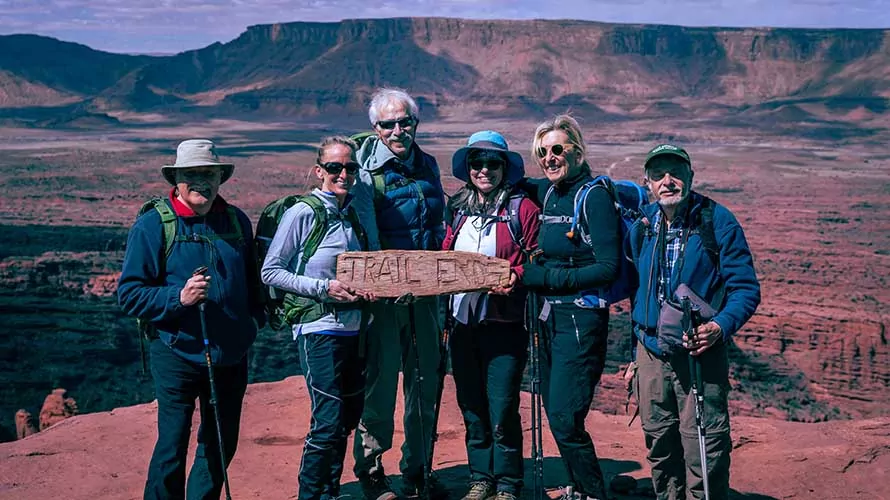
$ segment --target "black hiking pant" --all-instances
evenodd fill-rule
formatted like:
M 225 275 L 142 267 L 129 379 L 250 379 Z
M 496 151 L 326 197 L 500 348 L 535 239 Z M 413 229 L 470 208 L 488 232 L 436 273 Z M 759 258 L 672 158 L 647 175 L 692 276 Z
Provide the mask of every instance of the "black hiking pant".
M 320 333 L 310 333 L 299 336 L 301 365 L 310 397 L 312 413 L 309 432 L 305 441 L 299 475 L 299 491 L 298 496 L 299 500 L 334 498 L 339 497 L 340 483 L 349 434 L 357 427 L 363 410 L 365 381 L 364 372 L 364 359 L 360 357 L 358 335 L 345 336 Z
M 471 326 L 457 323 L 450 341 L 452 368 L 456 389 L 457 401 L 462 413 L 466 429 L 465 438 L 470 476 L 470 482 L 485 481 L 495 485 L 498 491 L 504 491 L 519 496 L 523 483 L 522 431 L 519 410 L 520 387 L 527 356 L 527 333 L 522 323 L 495 323 Z
M 210 401 L 210 386 L 207 366 L 190 362 L 180 357 L 159 339 L 155 339 L 150 343 L 151 369 L 158 406 L 158 437 L 150 463 L 144 493 L 144 499 L 159 500 L 187 498 L 191 500 L 218 499 L 224 482 L 220 460 L 215 419 Z M 213 367 L 218 399 L 219 417 L 226 455 L 225 462 L 227 467 L 236 451 L 239 432 L 242 403 L 249 375 L 246 355 L 237 365 Z M 196 398 L 200 400 L 201 423 L 197 435 L 197 445 L 194 461 L 188 476 L 188 483 L 186 489 L 186 462 Z
M 585 428 L 585 419 L 588 414 L 595 390 L 605 366 L 609 316 L 609 309 L 584 309 L 570 303 L 552 305 L 549 317 L 541 323 L 543 345 L 540 350 L 542 397 L 550 428 L 569 476 L 569 483 L 574 486 L 575 491 L 594 498 L 606 498 L 604 479 L 592 440 Z

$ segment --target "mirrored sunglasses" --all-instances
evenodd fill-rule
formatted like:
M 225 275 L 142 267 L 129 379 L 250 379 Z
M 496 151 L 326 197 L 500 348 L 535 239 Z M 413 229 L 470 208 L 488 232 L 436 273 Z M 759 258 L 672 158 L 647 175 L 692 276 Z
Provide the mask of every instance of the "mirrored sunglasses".
M 551 151 L 554 156 L 562 156 L 565 152 L 574 146 L 571 144 L 555 144 L 548 147 L 542 146 L 537 149 L 536 153 L 539 158 L 543 158 L 547 156 Z
M 338 162 L 328 162 L 323 164 L 318 164 L 318 166 L 324 169 L 329 174 L 338 176 L 345 167 L 347 175 L 356 175 L 360 169 L 360 165 L 356 162 L 349 162 L 345 164 Z
M 395 120 L 387 120 L 379 121 L 375 124 L 383 129 L 390 130 L 394 129 L 396 125 L 403 129 L 411 127 L 417 124 L 417 119 L 413 116 L 408 116 L 403 118 Z

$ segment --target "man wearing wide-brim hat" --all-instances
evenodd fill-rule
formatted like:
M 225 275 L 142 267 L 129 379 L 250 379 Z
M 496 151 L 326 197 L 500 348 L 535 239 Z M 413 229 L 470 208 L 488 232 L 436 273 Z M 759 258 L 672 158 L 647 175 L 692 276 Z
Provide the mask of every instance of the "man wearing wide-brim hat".
M 217 407 L 227 466 L 236 450 L 242 401 L 247 382 L 247 351 L 265 321 L 252 242 L 252 229 L 248 216 L 218 195 L 219 186 L 232 176 L 234 165 L 220 161 L 212 141 L 196 138 L 179 143 L 175 163 L 161 167 L 162 176 L 173 186 L 166 197 L 146 202 L 130 232 L 117 297 L 124 312 L 142 319 L 150 343 L 151 369 L 158 406 L 158 437 L 149 467 L 144 493 L 145 499 L 182 498 L 186 490 L 185 468 L 195 399 L 200 399 L 201 422 L 195 459 L 188 477 L 188 498 L 219 498 L 223 482 L 223 466 L 210 397 L 209 374 L 204 352 L 200 314 L 204 314 L 218 400 Z M 196 307 L 204 302 L 204 313 Z M 207 269 L 196 274 L 198 268 Z

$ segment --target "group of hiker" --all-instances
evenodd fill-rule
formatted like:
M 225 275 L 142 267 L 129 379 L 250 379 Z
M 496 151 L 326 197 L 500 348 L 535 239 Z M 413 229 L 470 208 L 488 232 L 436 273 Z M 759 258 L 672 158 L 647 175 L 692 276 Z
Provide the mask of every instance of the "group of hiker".
M 761 294 L 743 229 L 727 208 L 692 190 L 692 160 L 683 148 L 669 144 L 656 145 L 645 158 L 643 187 L 593 175 L 579 123 L 567 114 L 540 123 L 532 139 L 532 156 L 544 178 L 528 177 L 522 158 L 497 131 L 478 131 L 453 155 L 451 174 L 466 184 L 449 197 L 443 192 L 438 162 L 415 142 L 421 117 L 415 100 L 402 89 L 381 88 L 372 96 L 368 113 L 373 132 L 354 139 L 340 135 L 322 139 L 312 171 L 318 188 L 277 202 L 274 214 L 263 211 L 255 238 L 249 218 L 217 194 L 235 167 L 220 160 L 209 140 L 186 140 L 179 145 L 175 163 L 161 168 L 171 188 L 166 198 L 147 203 L 130 232 L 117 294 L 123 311 L 140 319 L 150 340 L 151 368 L 158 405 L 158 434 L 143 495 L 151 499 L 184 498 L 230 498 L 226 469 L 237 447 L 242 402 L 247 382 L 247 352 L 266 320 L 292 329 L 313 411 L 298 476 L 298 499 L 338 498 L 349 435 L 354 431 L 354 471 L 366 499 L 444 498 L 448 493 L 431 469 L 447 353 L 465 426 L 469 477 L 464 499 L 518 499 L 524 485 L 523 433 L 519 405 L 523 374 L 528 364 L 532 392 L 541 406 L 532 409 L 532 448 L 536 497 L 544 492 L 541 405 L 569 477 L 563 499 L 606 499 L 607 485 L 585 420 L 605 365 L 610 304 L 630 297 L 633 332 L 632 388 L 639 407 L 655 493 L 659 499 L 728 498 L 730 441 L 727 343 L 754 313 Z M 509 283 L 495 288 L 439 297 L 381 298 L 336 279 L 336 258 L 345 251 L 460 250 L 506 259 L 510 267 Z M 393 446 L 395 408 L 400 370 L 404 400 L 401 490 L 397 492 L 383 468 L 382 455 Z M 201 420 L 195 457 L 186 488 L 186 459 L 196 398 L 200 401 Z M 629 185 L 638 191 L 638 206 L 629 206 L 618 193 Z

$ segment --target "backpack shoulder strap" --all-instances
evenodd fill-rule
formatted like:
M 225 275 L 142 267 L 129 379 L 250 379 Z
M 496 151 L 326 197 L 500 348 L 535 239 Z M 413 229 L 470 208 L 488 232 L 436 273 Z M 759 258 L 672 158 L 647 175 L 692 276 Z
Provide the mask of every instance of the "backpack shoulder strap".
M 359 240 L 362 250 L 368 250 L 369 247 L 368 243 L 367 234 L 361 225 L 356 210 L 351 205 L 347 210 L 346 217 L 356 235 Z
M 448 250 L 453 250 L 457 239 L 457 235 L 460 230 L 464 224 L 467 218 L 467 213 L 463 210 L 457 210 L 453 212 L 452 217 L 451 223 L 450 225 L 453 237 L 452 236 L 451 248 Z
M 506 206 L 507 226 L 512 240 L 520 249 L 524 251 L 526 246 L 520 213 L 521 204 L 527 197 L 526 193 L 520 190 L 516 190 L 509 198 Z
M 313 256 L 326 233 L 327 227 L 327 212 L 322 201 L 310 194 L 309 195 L 297 196 L 296 203 L 306 203 L 314 211 L 314 223 L 306 240 L 302 249 L 302 256 L 296 274 L 302 274 L 309 259 Z
M 716 239 L 714 223 L 714 212 L 715 202 L 709 198 L 705 197 L 703 206 L 700 214 L 701 222 L 699 230 L 699 234 L 702 244 L 715 267 L 719 268 L 719 246 Z
M 586 206 L 587 196 L 590 190 L 600 184 L 599 176 L 581 186 L 576 193 L 573 204 L 573 212 L 572 225 L 567 235 L 571 240 L 577 236 L 581 236 L 582 241 L 589 244 L 589 235 L 586 226 Z
M 377 205 L 385 198 L 386 189 L 385 178 L 385 174 L 382 168 L 372 171 L 371 173 L 374 195 L 374 204 Z
M 170 256 L 177 232 L 177 218 L 175 213 L 169 205 L 161 197 L 153 198 L 149 203 L 159 214 L 161 219 L 162 231 L 164 239 L 164 252 L 165 260 Z

